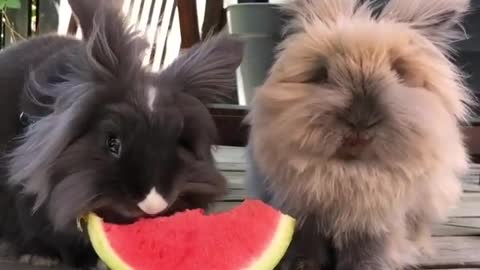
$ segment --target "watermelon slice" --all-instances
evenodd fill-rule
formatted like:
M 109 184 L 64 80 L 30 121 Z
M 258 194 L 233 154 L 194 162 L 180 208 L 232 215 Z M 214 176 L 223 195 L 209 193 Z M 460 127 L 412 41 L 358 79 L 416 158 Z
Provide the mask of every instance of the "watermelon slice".
M 179 213 L 169 217 L 162 217 L 150 219 L 143 219 L 133 224 L 127 225 L 117 225 L 104 222 L 97 216 L 91 213 L 87 218 L 88 233 L 94 248 L 101 259 L 113 270 L 155 270 L 164 269 L 187 270 L 271 270 L 277 265 L 289 246 L 294 230 L 295 220 L 289 216 L 283 214 L 260 201 L 254 200 L 246 200 L 234 209 L 222 213 L 207 215 L 201 210 L 191 210 Z

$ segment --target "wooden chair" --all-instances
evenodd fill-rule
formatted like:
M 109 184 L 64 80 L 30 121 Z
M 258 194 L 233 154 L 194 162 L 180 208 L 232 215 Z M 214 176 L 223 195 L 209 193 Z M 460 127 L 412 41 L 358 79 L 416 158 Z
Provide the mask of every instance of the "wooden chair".
M 223 11 L 223 1 L 219 0 L 123 0 L 123 10 L 130 24 L 140 31 L 145 34 L 150 44 L 147 54 L 144 60 L 144 64 L 150 66 L 153 71 L 157 71 L 169 64 L 176 58 L 182 49 L 188 49 L 194 44 L 198 42 L 208 33 L 212 31 L 217 33 L 225 24 L 225 14 Z M 59 7 L 59 23 L 58 32 L 61 34 L 70 34 L 81 38 L 81 32 L 78 28 L 67 0 L 60 0 Z M 204 11 L 205 16 L 199 18 L 198 13 L 199 10 Z M 200 34 L 199 24 L 202 24 L 202 34 Z
M 130 24 L 145 35 L 150 44 L 144 60 L 144 64 L 151 67 L 152 71 L 158 71 L 163 66 L 167 65 L 172 62 L 179 53 L 181 40 L 179 28 L 179 15 L 177 9 L 175 0 L 123 0 L 123 10 Z M 60 0 L 59 13 L 61 17 L 59 25 L 59 34 L 73 34 L 80 39 L 81 32 L 77 25 L 67 0 Z

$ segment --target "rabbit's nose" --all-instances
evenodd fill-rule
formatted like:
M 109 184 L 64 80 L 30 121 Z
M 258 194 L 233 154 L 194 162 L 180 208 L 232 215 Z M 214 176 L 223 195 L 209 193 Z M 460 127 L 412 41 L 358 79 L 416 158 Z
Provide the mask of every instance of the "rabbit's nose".
M 357 94 L 353 98 L 351 102 L 349 107 L 340 114 L 339 117 L 345 124 L 354 130 L 359 131 L 367 130 L 372 128 L 380 124 L 383 120 L 382 113 L 376 97 L 372 95 Z
M 154 215 L 158 214 L 164 210 L 168 207 L 168 203 L 167 202 L 161 194 L 159 194 L 155 188 L 152 188 L 148 194 L 146 195 L 145 199 L 138 203 L 138 207 L 145 213 L 149 215 Z

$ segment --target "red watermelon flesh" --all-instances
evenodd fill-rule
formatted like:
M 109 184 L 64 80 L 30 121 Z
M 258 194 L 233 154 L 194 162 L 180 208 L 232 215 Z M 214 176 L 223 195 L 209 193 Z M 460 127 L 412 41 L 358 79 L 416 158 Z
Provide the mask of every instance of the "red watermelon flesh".
M 254 200 L 247 200 L 232 210 L 218 214 L 206 215 L 202 210 L 191 210 L 176 214 L 170 217 L 163 217 L 151 219 L 144 219 L 130 225 L 118 225 L 105 223 L 98 217 L 93 215 L 89 216 L 88 226 L 89 234 L 95 249 L 104 262 L 114 270 L 132 269 L 137 270 L 157 270 L 161 269 L 190 270 L 198 269 L 219 270 L 262 269 L 266 270 L 273 269 L 285 252 L 291 240 L 294 228 L 294 220 L 260 201 Z

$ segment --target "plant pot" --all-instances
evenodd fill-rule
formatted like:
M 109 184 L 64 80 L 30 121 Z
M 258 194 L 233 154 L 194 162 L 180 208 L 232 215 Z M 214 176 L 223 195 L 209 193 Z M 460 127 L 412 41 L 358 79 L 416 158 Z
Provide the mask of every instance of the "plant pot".
M 274 49 L 281 39 L 281 34 L 285 19 L 278 8 L 279 4 L 263 3 L 243 3 L 226 5 L 227 23 L 229 33 L 238 35 L 245 43 L 244 57 L 236 75 L 238 100 L 240 105 L 249 105 L 256 88 L 263 83 L 274 60 Z

